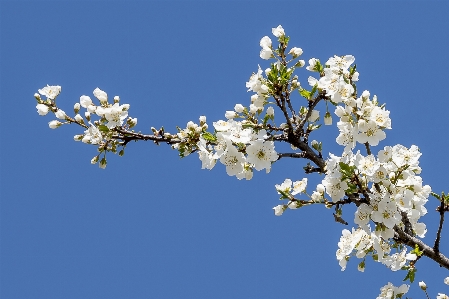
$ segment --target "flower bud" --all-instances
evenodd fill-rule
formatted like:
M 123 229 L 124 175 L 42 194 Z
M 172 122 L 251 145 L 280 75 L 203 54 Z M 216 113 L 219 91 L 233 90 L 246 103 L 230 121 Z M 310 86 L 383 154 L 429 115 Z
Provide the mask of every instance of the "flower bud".
M 114 96 L 114 103 L 119 103 L 120 99 L 120 97 L 118 96 Z
M 74 106 L 74 111 L 76 115 L 79 111 L 80 109 L 80 103 L 75 103 Z
M 199 118 L 200 124 L 206 123 L 206 116 L 200 116 Z
M 258 94 L 255 94 L 251 96 L 251 103 L 254 103 L 258 98 L 259 97 Z
M 301 68 L 305 65 L 305 61 L 303 60 L 298 60 L 295 65 L 295 67 Z
M 266 114 L 269 116 L 274 116 L 274 108 L 271 106 L 267 108 Z
M 303 50 L 301 48 L 293 47 L 289 52 L 288 54 L 292 55 L 294 59 L 295 58 L 296 58 L 300 56 L 301 54 L 302 56 Z
M 323 184 L 318 184 L 316 190 L 321 193 L 324 193 L 325 192 L 325 188 Z
M 43 104 L 37 104 L 36 109 L 37 107 L 37 111 L 39 115 L 43 116 L 47 114 L 49 110 L 48 106 L 47 106 Z
M 57 120 L 52 120 L 54 121 L 51 121 L 48 123 L 50 128 L 53 129 L 55 129 L 61 126 L 63 124 Z
M 55 112 L 55 116 L 59 119 L 65 120 L 66 116 L 65 112 L 63 110 L 59 109 Z
M 97 163 L 99 159 L 99 155 L 96 156 L 91 159 L 91 164 L 96 164 Z
M 279 205 L 273 208 L 273 209 L 276 216 L 281 216 L 283 214 L 284 210 L 284 205 Z
M 91 113 L 95 113 L 97 108 L 97 107 L 93 105 L 89 105 L 87 108 L 88 112 Z
M 366 90 L 364 92 L 363 90 L 362 97 L 364 99 L 368 99 L 370 96 L 370 92 Z
M 85 95 L 84 95 L 80 97 L 80 103 L 83 108 L 88 108 L 89 105 L 92 105 L 92 101 L 90 97 Z
M 89 121 L 90 121 L 90 112 L 88 111 L 86 111 L 85 114 L 86 119 Z
M 123 149 L 119 151 L 118 155 L 120 156 L 124 156 L 124 152 L 125 154 L 124 149 Z
M 107 164 L 106 158 L 104 156 L 100 161 L 99 166 L 101 169 L 105 169 Z
M 318 120 L 319 118 L 319 111 L 317 110 L 313 110 L 310 115 L 308 119 L 309 122 L 314 122 Z
M 137 118 L 133 118 L 129 117 L 127 122 L 130 128 L 134 127 L 137 123 Z
M 447 277 L 444 279 L 444 283 L 447 285 L 449 285 L 449 277 Z
M 101 90 L 97 87 L 93 92 L 94 96 L 100 101 L 100 103 L 104 105 L 107 104 L 107 93 Z
M 190 129 L 195 129 L 196 128 L 196 124 L 192 121 L 189 121 L 187 124 L 187 128 Z
M 425 291 L 427 288 L 426 284 L 424 284 L 426 283 L 422 281 L 420 282 L 419 283 L 419 287 L 423 290 Z
M 326 112 L 324 119 L 325 126 L 326 125 L 332 125 L 332 117 L 330 113 L 331 112 Z
M 84 123 L 84 121 L 81 115 L 77 114 L 76 116 L 75 114 L 75 120 L 80 123 Z
M 251 114 L 255 114 L 258 110 L 258 107 L 253 104 L 251 104 L 250 107 L 250 112 Z
M 272 32 L 274 36 L 278 37 L 278 38 L 285 35 L 285 33 L 283 28 L 280 24 L 278 27 L 274 28 L 272 28 Z
M 39 94 L 37 93 L 34 94 L 35 99 L 39 102 L 41 101 L 41 98 Z
M 244 110 L 244 106 L 240 104 L 236 104 L 234 108 L 235 112 L 240 113 L 242 113 Z
M 130 107 L 130 105 L 128 104 L 124 104 L 122 105 L 121 106 L 123 111 L 128 111 Z
M 84 135 L 75 135 L 74 137 L 74 141 L 81 141 L 83 139 Z
M 237 117 L 237 116 L 236 112 L 232 111 L 226 111 L 225 116 L 227 119 L 232 119 L 236 117 Z

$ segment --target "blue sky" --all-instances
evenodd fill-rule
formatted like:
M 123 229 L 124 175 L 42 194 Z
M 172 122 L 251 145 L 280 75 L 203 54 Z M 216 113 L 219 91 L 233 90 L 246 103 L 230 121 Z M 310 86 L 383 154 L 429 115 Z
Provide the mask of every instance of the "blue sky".
M 271 174 L 256 173 L 252 181 L 241 181 L 228 176 L 221 164 L 211 171 L 203 170 L 196 154 L 182 160 L 167 146 L 141 142 L 129 145 L 124 157 L 111 157 L 106 171 L 90 164 L 90 160 L 96 153 L 95 147 L 73 142 L 73 135 L 83 132 L 74 125 L 51 130 L 47 127 L 52 116 L 40 117 L 36 112 L 33 94 L 47 84 L 63 86 L 57 103 L 68 113 L 82 94 L 91 95 L 96 86 L 132 105 L 129 114 L 139 120 L 137 129 L 148 132 L 151 126 L 173 130 L 205 114 L 209 124 L 224 117 L 224 113 L 238 103 L 249 106 L 250 94 L 246 92 L 245 83 L 258 64 L 265 69 L 269 64 L 259 58 L 259 39 L 271 33 L 271 28 L 282 24 L 291 39 L 290 45 L 304 49 L 303 60 L 315 57 L 325 61 L 332 55 L 354 54 L 360 75 L 358 90 L 367 89 L 390 109 L 393 129 L 375 151 L 386 145 L 419 145 L 421 152 L 422 179 L 436 192 L 449 191 L 447 149 L 449 145 L 447 109 L 447 83 L 449 64 L 448 2 L 366 2 L 300 2 L 235 2 L 87 2 L 1 1 L 0 6 L 1 131 L 0 298 L 362 298 L 376 298 L 380 287 L 390 281 L 399 286 L 406 273 L 393 273 L 380 264 L 369 262 L 365 273 L 358 273 L 356 260 L 351 260 L 346 271 L 341 273 L 335 254 L 343 226 L 334 222 L 331 211 L 318 206 L 289 212 L 276 218 L 271 208 L 279 203 L 274 186 L 288 177 L 294 180 L 303 178 L 303 161 L 284 159 L 273 165 Z M 449 273 L 423 258 L 419 263 L 417 279 L 427 281 L 432 299 L 439 292 L 449 293 L 442 281 Z M 341 153 L 342 149 L 334 143 L 338 129 L 325 127 L 317 136 L 324 144 L 324 152 Z M 436 201 L 431 199 L 427 205 L 429 213 L 424 219 L 428 226 L 427 242 L 433 243 L 437 224 Z M 414 284 L 408 297 L 423 298 L 423 293 Z M 443 232 L 442 251 L 448 253 L 447 227 Z M 297 73 L 305 86 L 308 71 Z M 353 209 L 344 213 L 352 223 Z

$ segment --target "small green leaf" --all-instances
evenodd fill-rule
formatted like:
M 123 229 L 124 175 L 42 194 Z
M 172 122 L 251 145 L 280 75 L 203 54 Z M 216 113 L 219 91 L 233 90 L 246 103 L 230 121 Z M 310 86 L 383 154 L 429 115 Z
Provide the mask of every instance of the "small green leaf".
M 215 142 L 217 140 L 216 136 L 209 132 L 206 132 L 202 134 L 202 137 L 207 141 L 211 142 Z
M 415 274 L 417 271 L 417 269 L 415 268 L 410 268 L 408 272 L 406 277 L 405 277 L 403 281 L 411 280 L 409 281 L 412 283 L 413 283 L 415 278 Z
M 311 93 L 305 89 L 301 88 L 298 89 L 298 90 L 301 95 L 302 96 L 308 100 L 310 99 L 310 97 Z
M 107 126 L 103 125 L 99 125 L 98 128 L 101 132 L 106 133 L 104 132 L 109 132 L 109 130 Z

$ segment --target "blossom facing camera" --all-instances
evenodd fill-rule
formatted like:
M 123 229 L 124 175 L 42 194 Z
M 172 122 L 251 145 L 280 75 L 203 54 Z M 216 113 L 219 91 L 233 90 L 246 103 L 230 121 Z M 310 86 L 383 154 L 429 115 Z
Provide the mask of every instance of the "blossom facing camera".
M 38 92 L 42 95 L 46 96 L 48 100 L 49 99 L 53 100 L 60 94 L 61 90 L 61 86 L 51 86 L 47 85 L 47 86 L 43 88 L 38 90 Z

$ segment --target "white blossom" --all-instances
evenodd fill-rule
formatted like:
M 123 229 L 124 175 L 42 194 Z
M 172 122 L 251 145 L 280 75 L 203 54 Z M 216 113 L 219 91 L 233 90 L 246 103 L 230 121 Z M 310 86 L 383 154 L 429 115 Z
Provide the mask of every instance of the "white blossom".
M 85 95 L 84 95 L 80 97 L 80 103 L 83 108 L 88 108 L 89 106 L 93 104 L 93 103 L 90 97 Z
M 278 27 L 274 28 L 272 28 L 272 32 L 274 36 L 279 37 L 284 36 L 285 34 L 283 27 L 280 24 Z
M 61 91 L 61 86 L 51 86 L 47 85 L 47 86 L 43 88 L 38 90 L 38 92 L 42 95 L 46 96 L 49 99 L 53 100 L 58 96 Z
M 106 104 L 107 102 L 107 93 L 103 91 L 97 87 L 93 92 L 94 96 L 101 102 L 99 103 Z
M 55 129 L 62 125 L 62 123 L 57 120 L 52 120 L 54 121 L 50 121 L 48 124 L 51 129 Z
M 49 111 L 49 107 L 43 104 L 37 104 L 36 108 L 39 115 L 43 116 L 46 115 Z
M 257 140 L 251 142 L 249 146 L 248 145 L 246 149 L 247 155 L 247 161 L 252 164 L 253 164 L 255 169 L 259 171 L 263 169 L 267 169 L 269 171 L 271 168 L 271 163 L 278 159 L 278 155 L 274 148 L 274 142 L 272 141 Z

